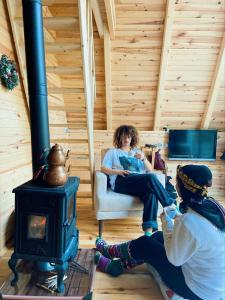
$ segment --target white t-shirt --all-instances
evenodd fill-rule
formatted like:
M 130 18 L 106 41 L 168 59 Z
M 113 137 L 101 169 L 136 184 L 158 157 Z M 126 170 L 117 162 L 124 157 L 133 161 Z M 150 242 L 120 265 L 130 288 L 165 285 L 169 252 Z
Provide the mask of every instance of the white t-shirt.
M 128 152 L 129 151 L 124 151 L 120 149 L 114 148 L 109 150 L 108 150 L 105 155 L 102 162 L 102 166 L 113 169 L 122 170 L 127 170 L 131 172 L 132 173 L 140 173 L 138 174 L 146 173 L 144 162 L 139 159 L 135 158 L 134 155 L 140 151 L 139 149 L 135 148 Z M 113 175 L 109 175 L 110 183 L 111 188 L 114 190 L 115 186 L 115 181 L 118 175 L 114 174 Z
M 218 229 L 208 220 L 189 208 L 188 212 L 180 216 L 175 219 L 174 227 L 172 231 L 166 227 L 166 219 L 164 219 L 162 223 L 165 248 L 168 259 L 174 266 L 181 266 L 185 279 L 187 285 L 196 295 L 205 300 L 218 300 L 225 296 L 225 233 Z

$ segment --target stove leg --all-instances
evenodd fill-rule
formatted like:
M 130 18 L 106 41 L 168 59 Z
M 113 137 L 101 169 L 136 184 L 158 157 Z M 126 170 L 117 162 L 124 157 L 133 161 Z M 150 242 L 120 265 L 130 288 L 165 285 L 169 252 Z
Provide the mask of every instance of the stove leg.
M 66 270 L 67 272 L 68 266 L 68 262 L 65 262 L 61 265 L 57 265 L 56 268 L 58 276 L 57 277 L 57 292 L 62 293 L 63 293 L 65 288 L 63 280 Z
M 8 262 L 8 265 L 10 269 L 11 269 L 14 274 L 14 277 L 12 281 L 11 282 L 11 286 L 15 286 L 18 280 L 18 273 L 16 269 L 17 259 L 13 257 L 12 256 Z

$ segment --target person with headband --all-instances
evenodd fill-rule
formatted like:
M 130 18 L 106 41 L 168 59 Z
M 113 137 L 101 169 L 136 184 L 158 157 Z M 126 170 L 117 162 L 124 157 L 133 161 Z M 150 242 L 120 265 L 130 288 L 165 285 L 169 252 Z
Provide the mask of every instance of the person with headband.
M 200 165 L 177 166 L 177 191 L 181 199 L 180 210 L 182 214 L 167 209 L 161 214 L 162 230 L 154 233 L 149 237 L 145 236 L 121 244 L 109 245 L 102 239 L 98 238 L 96 241 L 96 246 L 97 250 L 95 258 L 98 269 L 113 276 L 117 276 L 123 273 L 126 269 L 131 268 L 139 264 L 146 262 L 156 269 L 165 284 L 177 294 L 186 299 L 195 300 L 222 300 L 225 294 L 225 209 L 214 199 L 207 196 L 208 189 L 212 184 L 212 173 L 208 167 Z
M 157 219 L 158 203 L 159 200 L 163 207 L 170 206 L 175 200 L 164 188 L 154 173 L 150 173 L 153 169 L 152 165 L 145 156 L 143 152 L 137 148 L 138 140 L 138 133 L 136 127 L 129 125 L 120 125 L 115 131 L 113 140 L 114 148 L 107 151 L 103 159 L 102 164 L 101 171 L 106 174 L 109 178 L 110 187 L 117 193 L 128 194 L 138 196 L 144 205 L 142 227 L 145 234 L 150 236 L 153 231 L 158 229 Z

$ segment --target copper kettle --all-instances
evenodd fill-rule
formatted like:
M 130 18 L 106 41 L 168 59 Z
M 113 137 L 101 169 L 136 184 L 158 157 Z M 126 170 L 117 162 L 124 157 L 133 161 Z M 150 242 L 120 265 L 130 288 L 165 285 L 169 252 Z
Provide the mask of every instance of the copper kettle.
M 68 150 L 66 157 L 63 151 L 63 149 L 59 144 L 55 144 L 51 149 L 47 157 L 48 168 L 45 174 L 44 175 L 44 180 L 48 185 L 53 186 L 61 186 L 65 184 L 67 180 L 68 176 L 65 170 L 65 166 L 66 160 L 68 156 L 69 151 Z
M 58 144 L 55 144 L 51 149 L 48 155 L 47 160 L 47 161 L 49 165 L 53 165 L 58 166 L 56 165 L 64 166 L 66 162 L 66 160 L 68 156 L 68 151 L 66 157 L 65 154 L 64 154 L 62 146 Z

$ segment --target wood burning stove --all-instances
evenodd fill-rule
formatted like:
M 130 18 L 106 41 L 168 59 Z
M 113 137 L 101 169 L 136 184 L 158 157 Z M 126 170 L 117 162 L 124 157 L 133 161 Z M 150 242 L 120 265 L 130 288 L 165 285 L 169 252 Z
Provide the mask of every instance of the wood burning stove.
M 66 184 L 62 187 L 49 188 L 43 185 L 38 185 L 32 181 L 30 181 L 14 189 L 15 197 L 15 205 L 16 225 L 14 253 L 9 261 L 9 265 L 15 276 L 11 285 L 15 285 L 18 280 L 18 275 L 16 265 L 19 258 L 36 262 L 38 269 L 45 271 L 46 264 L 42 264 L 42 262 L 48 262 L 51 266 L 58 274 L 57 291 L 62 293 L 64 289 L 63 278 L 68 266 L 68 261 L 76 256 L 78 247 L 78 231 L 76 228 L 76 193 L 79 183 L 79 178 L 75 177 L 69 177 Z
M 76 193 L 79 183 L 79 178 L 71 176 L 63 187 L 47 187 L 42 181 L 38 183 L 34 181 L 30 181 L 14 189 L 16 205 L 15 206 L 15 249 L 9 262 L 9 266 L 13 271 L 15 276 L 11 283 L 14 286 L 18 280 L 18 273 L 16 268 L 17 260 L 22 259 L 30 260 L 37 263 L 38 267 L 44 270 L 50 263 L 52 268 L 58 272 L 57 285 L 58 292 L 63 292 L 64 288 L 63 280 L 64 274 L 68 266 L 68 261 L 76 255 L 78 244 L 78 231 L 75 226 L 76 222 Z M 29 101 L 31 132 L 32 156 L 32 165 L 34 174 L 38 173 L 46 163 L 46 159 L 43 154 L 50 148 L 48 115 L 47 92 L 43 27 L 42 4 L 42 0 L 22 0 L 26 61 Z

